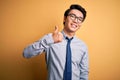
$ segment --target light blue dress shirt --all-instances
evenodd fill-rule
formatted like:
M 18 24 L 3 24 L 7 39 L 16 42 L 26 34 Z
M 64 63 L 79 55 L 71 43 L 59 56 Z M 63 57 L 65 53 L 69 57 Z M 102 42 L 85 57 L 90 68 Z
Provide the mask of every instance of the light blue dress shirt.
M 40 53 L 45 52 L 46 61 L 48 72 L 48 80 L 63 80 L 63 75 L 65 67 L 66 57 L 66 48 L 67 42 L 65 33 L 62 31 L 64 37 L 63 41 L 58 43 L 54 43 L 52 36 L 52 33 L 45 35 L 44 37 L 37 41 L 29 45 L 24 49 L 23 56 L 26 58 L 30 58 L 37 55 L 42 54 Z M 89 67 L 88 62 L 88 51 L 86 46 L 84 42 L 76 37 L 77 36 L 74 36 L 71 42 L 72 61 L 72 80 L 88 80 Z

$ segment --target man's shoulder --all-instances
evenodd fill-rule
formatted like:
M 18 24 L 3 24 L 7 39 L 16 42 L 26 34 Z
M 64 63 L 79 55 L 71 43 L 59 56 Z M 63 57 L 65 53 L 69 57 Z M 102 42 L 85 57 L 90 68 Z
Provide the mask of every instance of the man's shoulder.
M 42 39 L 50 37 L 52 37 L 52 33 L 48 33 L 46 34 L 45 34 L 39 39 L 43 38 Z
M 75 36 L 75 37 L 74 41 L 78 44 L 86 48 L 87 48 L 87 45 L 86 44 L 82 39 Z
M 43 36 L 52 36 L 52 33 L 48 33 Z
M 49 33 L 45 34 L 41 37 L 40 36 L 39 41 L 44 40 L 52 40 L 52 33 Z

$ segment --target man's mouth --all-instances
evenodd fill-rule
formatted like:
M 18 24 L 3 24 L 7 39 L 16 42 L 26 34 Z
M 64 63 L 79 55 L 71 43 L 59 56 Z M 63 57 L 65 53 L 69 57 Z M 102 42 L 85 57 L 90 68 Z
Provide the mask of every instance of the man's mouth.
M 73 24 L 71 24 L 72 28 L 77 28 L 77 25 Z

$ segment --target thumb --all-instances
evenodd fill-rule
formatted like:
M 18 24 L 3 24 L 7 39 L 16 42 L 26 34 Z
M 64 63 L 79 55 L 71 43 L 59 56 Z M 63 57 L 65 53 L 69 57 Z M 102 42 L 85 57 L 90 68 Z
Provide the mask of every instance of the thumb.
M 55 31 L 53 32 L 58 33 L 58 26 L 55 26 Z

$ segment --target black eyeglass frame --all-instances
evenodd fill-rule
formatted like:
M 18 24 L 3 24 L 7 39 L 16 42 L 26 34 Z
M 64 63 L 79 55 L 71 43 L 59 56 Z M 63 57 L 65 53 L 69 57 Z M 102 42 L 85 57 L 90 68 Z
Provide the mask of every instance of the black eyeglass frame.
M 81 17 L 77 17 L 75 14 L 71 13 L 67 15 L 69 16 L 71 20 L 75 21 L 77 18 L 77 23 L 82 23 L 83 22 L 83 18 Z

